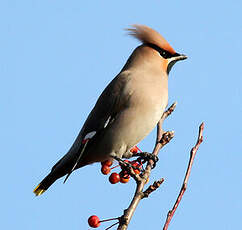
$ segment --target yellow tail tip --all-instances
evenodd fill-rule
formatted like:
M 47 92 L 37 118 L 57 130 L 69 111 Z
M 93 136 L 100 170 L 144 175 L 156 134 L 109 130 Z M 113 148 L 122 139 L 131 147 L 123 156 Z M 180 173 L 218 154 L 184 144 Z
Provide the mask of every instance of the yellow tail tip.
M 41 188 L 41 184 L 40 184 L 32 191 L 34 192 L 36 196 L 38 196 L 42 194 L 46 191 L 45 189 Z

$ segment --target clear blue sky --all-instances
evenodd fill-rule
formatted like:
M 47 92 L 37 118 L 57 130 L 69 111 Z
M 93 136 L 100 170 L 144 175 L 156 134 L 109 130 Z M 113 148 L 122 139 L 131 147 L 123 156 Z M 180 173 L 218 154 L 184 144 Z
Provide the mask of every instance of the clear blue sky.
M 166 180 L 162 187 L 141 203 L 132 220 L 129 229 L 161 229 L 168 210 L 174 203 L 184 176 L 190 149 L 195 144 L 199 123 L 205 121 L 204 142 L 200 148 L 196 158 L 187 190 L 170 226 L 169 230 L 184 229 L 209 229 L 232 230 L 241 228 L 242 208 L 241 196 L 242 192 L 242 172 L 241 168 L 242 154 L 242 127 L 241 123 L 242 107 L 241 99 L 242 71 L 242 30 L 241 1 L 160 1 L 156 0 L 144 1 L 65 1 L 61 0 L 23 1 L 0 1 L 0 75 L 1 79 L 0 92 L 1 129 L 0 133 L 1 155 L 1 194 L 0 198 L 1 210 L 0 228 L 12 230 L 18 229 L 31 230 L 56 229 L 70 229 L 75 230 L 88 229 L 87 218 L 93 214 L 106 218 L 120 216 L 129 203 L 134 190 L 134 183 L 111 185 L 106 177 L 100 174 L 100 164 L 89 166 L 75 172 L 65 185 L 60 179 L 43 196 L 35 197 L 32 190 L 49 171 L 53 165 L 70 147 L 98 96 L 107 84 L 119 71 L 132 51 L 140 43 L 125 34 L 123 29 L 134 23 L 145 24 L 157 30 L 169 41 L 176 51 L 188 55 L 188 59 L 175 65 L 170 74 L 169 89 L 169 103 L 178 101 L 177 109 L 164 125 L 166 129 L 175 130 L 175 138 L 161 151 L 159 164 L 152 174 L 150 182 L 163 176 Z M 142 150 L 151 151 L 154 141 L 154 132 L 138 145 Z

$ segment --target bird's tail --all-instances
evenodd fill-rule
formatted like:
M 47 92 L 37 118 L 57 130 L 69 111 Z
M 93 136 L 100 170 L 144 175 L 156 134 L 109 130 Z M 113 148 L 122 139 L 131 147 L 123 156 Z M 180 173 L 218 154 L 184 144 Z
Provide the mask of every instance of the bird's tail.
M 33 191 L 34 192 L 36 196 L 38 196 L 42 194 L 55 182 L 57 178 L 53 177 L 53 174 L 51 173 L 45 177 L 36 187 Z
M 40 182 L 33 191 L 34 192 L 36 196 L 38 196 L 42 194 L 58 179 L 62 177 L 67 174 L 69 176 L 71 172 L 75 169 L 82 167 L 83 165 L 75 165 L 77 164 L 79 160 L 78 155 L 77 156 L 71 152 L 72 156 L 67 154 L 56 163 L 52 168 L 50 173 Z

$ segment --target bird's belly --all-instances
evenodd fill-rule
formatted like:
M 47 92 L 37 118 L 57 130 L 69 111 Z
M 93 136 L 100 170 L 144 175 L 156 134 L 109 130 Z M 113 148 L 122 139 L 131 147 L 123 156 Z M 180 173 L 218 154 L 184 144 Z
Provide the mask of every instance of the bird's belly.
M 128 157 L 130 154 L 129 150 L 148 135 L 156 125 L 160 119 L 164 111 L 166 105 L 161 104 L 154 106 L 148 106 L 147 109 L 138 108 L 136 107 L 125 110 L 116 118 L 115 122 L 110 125 L 104 134 L 100 143 L 100 149 L 102 149 L 102 153 L 99 154 L 107 154 L 108 156 L 113 155 L 120 157 Z

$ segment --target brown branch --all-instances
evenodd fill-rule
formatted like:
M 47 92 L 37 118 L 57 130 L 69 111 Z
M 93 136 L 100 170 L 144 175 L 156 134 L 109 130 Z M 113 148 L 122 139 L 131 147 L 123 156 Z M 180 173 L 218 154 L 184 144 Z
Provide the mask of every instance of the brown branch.
M 146 189 L 143 193 L 143 198 L 148 198 L 149 195 L 153 192 L 160 187 L 160 185 L 164 182 L 164 178 L 159 179 L 161 180 L 156 181 Z
M 190 157 L 186 173 L 180 192 L 174 205 L 172 209 L 168 212 L 166 221 L 164 225 L 163 230 L 167 230 L 170 222 L 185 192 L 187 187 L 188 180 L 190 175 L 193 162 L 198 149 L 203 140 L 203 136 L 204 124 L 203 122 L 199 127 L 199 133 L 196 145 L 192 148 L 190 153 Z
M 163 114 L 157 126 L 157 133 L 156 144 L 162 139 L 162 135 L 164 132 L 162 128 L 162 125 L 165 119 L 175 110 L 177 103 L 178 102 L 176 102 L 172 104 Z
M 136 190 L 132 200 L 129 206 L 125 211 L 124 209 L 124 213 L 120 218 L 120 220 L 119 225 L 117 229 L 120 230 L 126 230 L 131 219 L 137 206 L 142 198 L 144 197 L 144 193 L 143 190 L 147 180 L 149 178 L 152 167 L 154 163 L 153 160 L 149 160 L 147 164 L 144 172 L 140 180 L 136 180 Z M 164 112 L 157 126 L 157 135 L 156 144 L 152 153 L 157 156 L 161 148 L 167 144 L 174 136 L 174 131 L 170 132 L 170 131 L 164 133 L 162 126 L 163 121 L 173 112 L 176 106 L 176 102 L 170 106 L 168 110 Z

